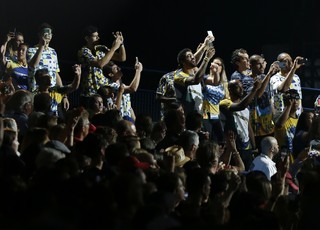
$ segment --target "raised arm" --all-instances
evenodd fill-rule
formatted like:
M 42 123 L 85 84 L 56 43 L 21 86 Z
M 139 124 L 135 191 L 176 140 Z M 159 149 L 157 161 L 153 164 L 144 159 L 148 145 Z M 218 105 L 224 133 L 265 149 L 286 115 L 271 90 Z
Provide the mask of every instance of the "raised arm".
M 122 33 L 119 31 L 118 31 L 114 33 L 113 34 L 115 38 L 115 39 L 119 38 L 121 42 L 119 49 L 119 52 L 115 52 L 112 58 L 112 60 L 113 60 L 117 61 L 122 62 L 126 61 L 126 51 L 124 45 L 124 39 Z
M 6 59 L 5 55 L 6 51 L 6 45 L 2 45 L 0 51 L 0 65 L 1 69 L 3 66 L 5 70 L 6 67 Z
M 90 65 L 96 67 L 101 68 L 101 69 L 107 64 L 111 61 L 117 49 L 121 46 L 122 42 L 123 41 L 122 36 L 116 36 L 111 48 L 107 51 L 104 57 L 100 59 L 95 59 L 90 62 Z M 124 49 L 124 47 L 120 48 L 123 49 Z
M 77 64 L 76 63 L 73 67 L 74 74 L 74 78 L 71 84 L 69 85 L 68 86 L 68 91 L 66 92 L 67 94 L 72 92 L 78 89 L 80 84 L 81 76 L 81 65 Z
M 218 72 L 218 65 L 213 62 L 212 62 L 210 66 L 210 70 L 209 77 L 206 79 L 205 84 L 211 85 L 215 85 L 215 86 L 219 85 L 221 81 L 221 77 L 219 73 Z
M 292 84 L 293 77 L 297 69 L 298 69 L 303 65 L 298 63 L 299 60 L 303 59 L 303 58 L 299 56 L 297 57 L 296 57 L 291 68 L 286 77 L 284 81 L 280 83 L 280 84 L 277 89 L 278 89 L 279 92 L 284 92 L 288 90 L 290 86 L 291 82 Z
M 1 47 L 1 52 L 0 56 L 1 60 L 1 66 L 2 64 L 5 68 L 6 64 L 6 57 L 5 57 L 7 49 L 7 44 L 8 44 L 10 40 L 12 40 L 15 36 L 13 32 L 10 32 L 7 34 L 7 38 L 3 45 Z
M 259 99 L 262 96 L 266 88 L 267 87 L 271 77 L 279 71 L 278 61 L 274 61 L 276 62 L 273 62 L 270 66 L 269 70 L 266 75 L 262 81 L 260 88 L 258 89 L 257 96 Z
M 203 43 L 200 43 L 195 54 L 194 54 L 197 64 L 199 64 L 203 55 L 208 48 L 210 43 L 213 42 L 214 38 L 215 37 L 211 36 L 208 35 L 205 39 Z
M 43 37 L 41 37 L 38 46 L 38 48 L 36 52 L 33 56 L 29 61 L 28 64 L 29 68 L 34 69 L 39 65 L 41 58 L 42 53 L 44 49 L 48 47 L 49 42 Z
M 138 58 L 136 58 L 135 69 L 135 75 L 129 86 L 125 86 L 124 91 L 124 93 L 131 93 L 136 92 L 138 88 L 140 83 L 141 73 L 143 69 L 143 65 L 138 60 Z
M 289 99 L 289 102 L 285 107 L 283 111 L 277 120 L 275 124 L 276 127 L 279 128 L 283 127 L 285 123 L 289 118 L 291 110 L 292 107 L 294 103 L 294 99 Z
M 124 92 L 124 85 L 121 83 L 119 87 L 118 91 L 115 101 L 114 105 L 115 104 L 117 110 L 120 110 L 121 106 L 122 98 L 122 96 Z
M 229 109 L 231 111 L 240 111 L 246 108 L 252 101 L 261 85 L 261 80 L 256 78 L 253 87 L 253 88 L 250 93 L 245 96 L 240 102 L 236 103 L 232 103 L 232 104 Z
M 223 154 L 221 158 L 223 161 L 225 165 L 230 166 L 234 169 L 235 169 L 240 173 L 244 171 L 245 169 L 245 167 L 241 157 L 236 147 L 236 141 L 235 143 L 236 138 L 236 134 L 233 131 L 229 130 L 227 134 L 226 143 L 226 150 L 224 154 Z M 231 159 L 233 163 L 233 165 L 230 165 Z
M 201 63 L 201 64 L 196 73 L 193 77 L 189 77 L 185 80 L 185 84 L 188 85 L 194 85 L 199 84 L 202 80 L 205 74 L 206 69 L 208 65 L 208 64 L 213 56 L 214 56 L 215 52 L 215 48 L 214 47 L 210 47 L 206 52 L 206 54 Z

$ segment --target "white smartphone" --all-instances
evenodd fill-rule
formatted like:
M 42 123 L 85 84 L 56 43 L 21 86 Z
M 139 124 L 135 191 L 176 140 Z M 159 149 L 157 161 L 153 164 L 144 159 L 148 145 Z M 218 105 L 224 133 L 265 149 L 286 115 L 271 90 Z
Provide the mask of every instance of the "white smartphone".
M 208 32 L 207 30 L 207 34 L 210 36 L 213 36 L 213 34 L 211 30 L 210 30 Z

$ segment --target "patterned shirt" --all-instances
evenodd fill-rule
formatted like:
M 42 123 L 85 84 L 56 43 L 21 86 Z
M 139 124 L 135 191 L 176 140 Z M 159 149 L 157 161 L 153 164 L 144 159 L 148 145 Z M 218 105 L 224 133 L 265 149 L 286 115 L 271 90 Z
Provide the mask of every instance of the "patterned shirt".
M 30 71 L 29 70 L 29 74 L 31 82 L 32 89 L 36 88 L 35 87 L 35 84 L 34 75 L 37 69 L 48 69 L 49 73 L 51 77 L 51 85 L 52 87 L 56 85 L 56 73 L 60 72 L 59 64 L 58 63 L 58 59 L 56 51 L 53 48 L 49 47 L 48 48 L 43 50 L 40 60 L 39 64 L 34 70 Z M 32 47 L 28 49 L 27 55 L 27 59 L 29 62 L 36 53 L 38 49 L 38 47 Z
M 177 100 L 181 102 L 184 107 L 185 113 L 187 114 L 190 112 L 195 110 L 201 113 L 202 113 L 202 109 L 203 97 L 201 88 L 201 84 L 190 85 L 186 85 L 186 81 L 189 77 L 193 77 L 194 76 L 186 73 L 185 73 L 181 70 L 179 71 L 175 71 L 173 78 L 174 78 L 174 84 L 176 95 Z
M 250 76 L 251 72 L 251 70 L 247 70 L 246 73 L 246 74 L 241 73 L 237 71 L 233 72 L 230 78 L 232 80 L 240 80 L 240 81 L 242 84 L 242 86 L 245 92 L 248 92 L 245 90 L 251 86 L 248 86 L 247 83 L 249 82 L 244 81 L 244 79 Z
M 176 71 L 183 71 L 181 69 L 167 73 L 160 78 L 157 89 L 156 90 L 156 94 L 161 95 L 167 97 L 176 97 L 176 94 L 174 86 L 174 76 Z M 161 106 L 160 113 L 161 118 L 163 119 L 166 109 L 165 104 L 161 102 Z
M 255 97 L 253 101 L 249 106 L 250 110 L 251 123 L 253 131 L 255 136 L 262 136 L 274 133 L 273 111 L 272 107 L 271 100 L 270 84 L 268 84 L 263 95 L 259 98 Z M 244 91 L 245 95 L 249 94 L 253 88 L 254 80 L 251 76 L 251 70 L 247 70 L 248 74 L 243 74 L 237 71 L 234 72 L 231 77 L 231 81 L 236 79 L 241 81 Z M 261 80 L 266 76 L 263 74 L 259 76 Z
M 282 76 L 280 72 L 271 77 L 270 82 L 272 97 L 272 103 L 274 106 L 275 114 L 281 114 L 281 112 L 283 112 L 285 106 L 284 105 L 282 94 L 281 92 L 278 92 L 278 86 L 284 81 L 286 77 Z M 300 97 L 299 103 L 299 107 L 296 113 L 298 117 L 300 115 L 302 111 L 302 105 L 301 101 L 302 99 L 302 95 L 300 79 L 298 75 L 294 74 L 293 79 L 289 87 L 289 89 L 296 89 Z
M 90 65 L 90 62 L 98 59 L 102 59 L 105 55 L 106 53 L 101 49 L 95 50 L 93 54 L 89 48 L 85 47 L 82 47 L 78 52 L 78 59 L 82 66 L 82 73 L 83 77 L 81 79 L 81 87 L 82 95 L 85 96 L 89 96 L 97 93 L 97 91 L 101 86 L 108 85 L 109 81 L 109 80 L 105 75 L 104 77 L 103 71 L 101 68 L 95 67 Z
M 294 118 L 290 117 L 289 118 L 281 128 L 276 128 L 275 131 L 275 138 L 277 139 L 279 147 L 279 149 L 285 148 L 289 150 L 290 153 L 294 152 L 293 151 L 293 140 L 297 124 L 298 120 L 298 118 Z
M 130 93 L 123 93 L 121 103 L 120 112 L 122 117 L 129 117 L 133 118 L 132 117 L 131 111 L 132 113 L 131 98 Z M 117 94 L 120 86 L 119 84 L 110 80 L 110 82 L 109 86 L 113 88 L 116 94 Z
M 16 62 L 14 62 L 10 60 L 10 61 L 7 62 L 7 66 L 6 66 L 8 74 L 8 77 L 11 77 L 12 81 L 13 84 L 16 90 L 22 89 L 27 90 L 28 90 L 28 67 L 26 66 L 24 66 Z
M 58 107 L 59 105 L 62 101 L 63 97 L 69 89 L 67 89 L 71 86 L 66 85 L 68 86 L 64 86 L 60 87 L 59 86 L 51 87 L 49 90 L 49 94 L 51 99 L 51 103 L 50 112 L 52 115 L 58 116 Z M 40 93 L 37 88 L 33 93 L 35 95 Z
M 272 134 L 274 131 L 273 112 L 272 108 L 271 99 L 270 84 L 268 84 L 262 96 L 259 99 L 256 95 L 252 102 L 249 106 L 251 119 L 252 128 L 255 135 L 256 136 L 262 136 L 270 134 Z M 254 83 L 254 79 L 250 76 L 246 76 L 242 79 L 242 83 L 245 87 L 244 88 L 245 94 L 249 94 L 251 91 L 253 87 Z M 262 80 L 265 78 L 265 74 L 263 74 L 258 77 Z
M 203 113 L 203 119 L 218 119 L 220 114 L 219 105 L 220 101 L 225 98 L 225 91 L 224 86 L 225 85 L 221 84 L 217 86 L 211 85 L 205 85 L 203 88 L 203 105 L 202 109 Z
M 225 99 L 220 102 L 220 108 L 221 112 L 223 112 L 226 118 L 226 121 L 224 129 L 226 131 L 230 130 L 234 131 L 237 135 L 236 143 L 238 151 L 239 150 L 247 150 L 251 149 L 251 146 L 249 134 L 249 128 L 250 112 L 248 108 L 245 109 L 240 111 L 231 111 L 229 110 L 230 106 L 234 103 L 229 99 Z

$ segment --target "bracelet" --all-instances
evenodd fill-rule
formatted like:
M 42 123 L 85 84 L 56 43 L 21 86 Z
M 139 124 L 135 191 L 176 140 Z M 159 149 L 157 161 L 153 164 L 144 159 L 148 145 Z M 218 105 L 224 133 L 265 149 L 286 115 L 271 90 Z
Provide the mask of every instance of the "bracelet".
M 203 60 L 203 61 L 208 62 L 209 60 L 208 56 L 207 58 L 206 56 Z

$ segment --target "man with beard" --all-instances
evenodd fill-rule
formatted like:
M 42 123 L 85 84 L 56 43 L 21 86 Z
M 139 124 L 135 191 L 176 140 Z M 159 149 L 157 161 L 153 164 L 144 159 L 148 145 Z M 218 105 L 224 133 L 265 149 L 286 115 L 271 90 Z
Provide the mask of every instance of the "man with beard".
M 113 34 L 115 39 L 110 49 L 108 47 L 99 44 L 100 39 L 97 27 L 91 26 L 87 26 L 84 30 L 83 35 L 86 43 L 78 52 L 78 57 L 82 67 L 82 73 L 83 73 L 81 85 L 81 104 L 86 107 L 88 100 L 90 96 L 97 93 L 97 91 L 101 86 L 108 85 L 108 79 L 103 73 L 103 67 L 111 61 L 111 60 L 123 62 L 126 60 L 126 52 L 124 46 L 122 33 L 118 31 Z M 120 50 L 117 52 L 115 51 Z
M 176 103 L 182 97 L 181 93 L 182 93 L 179 89 L 180 88 L 185 92 L 185 83 L 183 82 L 180 83 L 181 86 L 177 88 L 174 79 L 175 75 L 177 77 L 182 76 L 181 80 L 187 79 L 185 78 L 189 76 L 191 77 L 196 75 L 195 74 L 198 69 L 197 65 L 199 64 L 206 50 L 208 50 L 214 39 L 214 37 L 209 35 L 205 38 L 204 42 L 199 44 L 197 50 L 191 58 L 186 56 L 190 55 L 191 49 L 184 49 L 179 52 L 177 58 L 178 68 L 165 74 L 160 78 L 156 91 L 156 100 L 160 102 L 161 104 L 160 116 L 162 121 L 164 118 L 165 112 L 173 108 L 177 107 L 177 105 L 182 103 Z M 201 85 L 197 84 L 193 85 L 189 84 L 190 79 L 186 82 L 189 85 L 190 93 L 194 99 L 192 100 L 197 102 L 195 106 L 197 111 L 201 111 L 202 103 L 202 98 Z M 214 48 L 212 48 L 212 52 L 215 52 Z M 210 60 L 205 59 L 207 63 Z M 177 95 L 176 94 L 176 88 L 178 90 Z
M 187 114 L 195 110 L 201 112 L 202 108 L 202 95 L 200 83 L 205 75 L 205 71 L 211 58 L 215 55 L 215 51 L 214 47 L 211 47 L 206 50 L 205 57 L 203 58 L 199 68 L 194 68 L 197 67 L 197 62 L 195 57 L 191 49 L 186 48 L 180 51 L 178 55 L 178 63 L 181 68 L 176 71 L 173 76 L 174 82 L 174 86 L 177 100 L 182 103 L 185 114 Z M 198 84 L 199 89 L 195 88 Z

